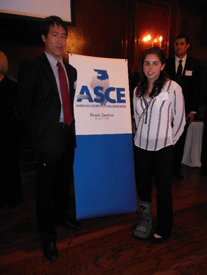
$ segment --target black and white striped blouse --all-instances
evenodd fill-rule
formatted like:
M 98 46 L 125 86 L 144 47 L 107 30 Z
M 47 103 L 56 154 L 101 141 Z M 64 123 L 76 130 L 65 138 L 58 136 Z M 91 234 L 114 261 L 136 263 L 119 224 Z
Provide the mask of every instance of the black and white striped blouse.
M 137 128 L 136 133 L 134 140 L 136 146 L 146 150 L 152 151 L 156 151 L 168 146 L 175 144 L 183 132 L 186 121 L 185 116 L 185 107 L 182 89 L 176 82 L 170 80 L 167 81 L 159 95 L 148 101 L 144 97 L 138 98 L 135 94 L 135 88 L 134 93 L 134 99 L 133 99 L 136 128 Z

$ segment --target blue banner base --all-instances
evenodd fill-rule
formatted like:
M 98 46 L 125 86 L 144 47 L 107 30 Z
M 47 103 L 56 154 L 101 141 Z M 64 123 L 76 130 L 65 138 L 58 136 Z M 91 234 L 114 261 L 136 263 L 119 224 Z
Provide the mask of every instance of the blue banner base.
M 74 173 L 75 196 L 76 204 L 76 218 L 79 219 L 91 218 L 101 216 L 124 213 L 133 212 L 137 211 L 137 203 L 135 177 L 134 166 L 132 134 L 118 134 L 116 135 L 99 135 L 77 136 L 77 148 L 75 152 Z

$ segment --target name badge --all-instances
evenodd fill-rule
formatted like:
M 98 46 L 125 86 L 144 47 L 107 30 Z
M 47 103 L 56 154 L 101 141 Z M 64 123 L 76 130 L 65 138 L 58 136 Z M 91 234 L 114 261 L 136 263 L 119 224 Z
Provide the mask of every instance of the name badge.
M 185 76 L 192 76 L 193 72 L 194 71 L 186 70 L 185 72 Z
M 166 100 L 168 100 L 169 99 L 168 92 L 162 92 L 164 93 L 160 93 L 157 97 L 157 101 L 160 102 Z

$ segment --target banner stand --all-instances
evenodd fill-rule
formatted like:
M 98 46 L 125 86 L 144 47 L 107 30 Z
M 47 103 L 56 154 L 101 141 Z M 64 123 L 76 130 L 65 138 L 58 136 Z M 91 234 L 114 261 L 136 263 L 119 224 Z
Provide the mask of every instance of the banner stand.
M 74 180 L 76 207 L 76 215 L 77 219 L 91 218 L 100 216 L 132 212 L 137 211 L 137 203 L 135 179 L 133 152 L 133 147 L 128 80 L 128 68 L 126 60 L 120 59 L 109 59 L 75 55 L 69 55 L 70 64 L 76 68 L 78 73 L 78 78 L 74 103 L 74 107 L 76 127 L 77 150 L 75 150 L 74 173 Z

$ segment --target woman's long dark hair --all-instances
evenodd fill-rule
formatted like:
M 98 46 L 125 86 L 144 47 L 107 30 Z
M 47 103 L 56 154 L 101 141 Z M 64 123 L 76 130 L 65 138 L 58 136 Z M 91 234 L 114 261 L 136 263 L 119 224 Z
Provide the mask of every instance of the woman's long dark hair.
M 143 52 L 141 60 L 140 77 L 139 84 L 138 82 L 137 88 L 135 93 L 137 97 L 145 96 L 144 95 L 148 87 L 148 81 L 143 71 L 143 67 L 144 61 L 147 55 L 149 54 L 153 54 L 157 55 L 163 65 L 164 64 L 166 63 L 165 56 L 162 50 L 158 47 L 151 47 Z M 168 78 L 164 68 L 160 73 L 160 74 L 157 80 L 153 83 L 153 87 L 152 91 L 149 96 L 152 98 L 158 95 L 161 91 Z

